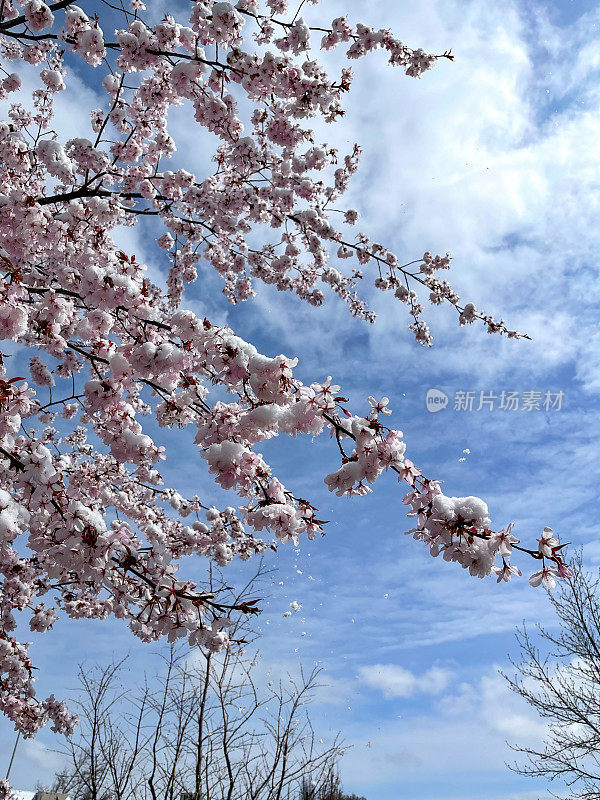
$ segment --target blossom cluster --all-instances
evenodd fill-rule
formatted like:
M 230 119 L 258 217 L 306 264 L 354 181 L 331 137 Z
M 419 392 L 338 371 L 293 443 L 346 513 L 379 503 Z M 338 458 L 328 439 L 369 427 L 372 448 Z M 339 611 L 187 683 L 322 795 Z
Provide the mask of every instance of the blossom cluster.
M 27 377 L 8 374 L 9 359 L 0 355 L 0 708 L 23 734 L 32 736 L 45 722 L 68 734 L 75 721 L 61 701 L 36 698 L 28 647 L 15 636 L 18 613 L 26 614 L 32 633 L 50 631 L 58 618 L 122 618 L 142 641 L 182 638 L 215 652 L 228 646 L 229 606 L 178 573 L 179 559 L 196 554 L 222 566 L 277 546 L 322 535 L 324 524 L 309 501 L 297 496 L 275 474 L 256 446 L 271 437 L 330 434 L 341 460 L 324 481 L 338 495 L 365 495 L 379 476 L 390 470 L 414 487 L 407 499 L 419 521 L 415 536 L 479 576 L 497 572 L 505 580 L 517 569 L 506 565 L 512 540 L 508 532 L 491 533 L 484 503 L 476 498 L 448 498 L 407 459 L 402 434 L 383 425 L 388 401 L 372 399 L 364 417 L 353 413 L 330 378 L 304 385 L 294 374 L 297 359 L 264 354 L 229 330 L 182 308 L 183 290 L 208 263 L 222 277 L 225 296 L 234 303 L 251 297 L 258 280 L 319 306 L 330 289 L 360 318 L 375 319 L 356 289 L 368 264 L 376 287 L 407 304 L 418 341 L 431 342 L 415 286 L 425 286 L 433 303 L 451 302 L 462 324 L 482 319 L 490 331 L 520 335 L 460 300 L 436 274 L 449 268 L 450 256 L 425 256 L 407 264 L 361 232 L 352 237 L 333 223 L 333 211 L 342 212 L 343 226 L 357 225 L 358 211 L 336 207 L 358 167 L 360 147 L 343 156 L 326 144 L 317 144 L 307 121 L 318 114 L 331 123 L 343 115 L 342 99 L 353 78 L 349 67 L 333 80 L 309 53 L 312 28 L 300 16 L 284 21 L 285 3 L 269 0 L 263 13 L 254 0 L 194 2 L 179 21 L 169 14 L 156 24 L 145 21 L 139 0 L 124 14 L 113 39 L 74 2 L 6 1 L 0 5 L 0 55 L 3 63 L 39 68 L 39 83 L 27 108 L 20 94 L 0 126 L 0 338 L 34 350 Z M 165 485 L 159 465 L 168 455 L 143 424 L 149 414 L 164 428 L 193 428 L 198 454 L 219 486 L 237 493 L 242 504 L 221 509 Z M 339 18 L 327 29 L 321 44 L 325 49 L 345 43 L 350 60 L 380 48 L 410 76 L 418 77 L 439 58 L 408 47 L 391 35 Z M 90 136 L 60 139 L 54 114 L 54 95 L 70 90 L 64 50 L 88 64 L 106 101 L 90 111 Z M 170 108 L 187 104 L 197 124 L 217 137 L 213 173 L 205 177 L 164 165 L 177 149 L 167 124 Z M 115 245 L 115 230 L 150 219 L 168 273 L 162 286 L 152 283 L 146 266 Z M 566 572 L 553 537 L 543 536 L 544 583 Z M 3 68 L 0 95 L 19 91 L 19 74 Z M 361 268 L 345 269 L 350 258 Z
M 513 523 L 498 531 L 492 530 L 487 504 L 478 497 L 447 497 L 442 493 L 438 483 L 419 478 L 415 483 L 415 489 L 404 497 L 404 503 L 410 506 L 409 516 L 417 517 L 417 527 L 407 532 L 428 545 L 432 556 L 442 555 L 444 560 L 458 563 L 472 575 L 481 578 L 494 574 L 498 583 L 510 581 L 513 576 L 521 576 L 521 570 L 510 561 L 514 549 L 528 554 L 543 563 L 542 569 L 532 574 L 528 582 L 534 587 L 542 584 L 549 589 L 555 588 L 557 577 L 570 578 L 572 573 L 560 554 L 561 546 L 550 528 L 545 528 L 536 550 L 521 547 L 518 540 L 512 533 Z

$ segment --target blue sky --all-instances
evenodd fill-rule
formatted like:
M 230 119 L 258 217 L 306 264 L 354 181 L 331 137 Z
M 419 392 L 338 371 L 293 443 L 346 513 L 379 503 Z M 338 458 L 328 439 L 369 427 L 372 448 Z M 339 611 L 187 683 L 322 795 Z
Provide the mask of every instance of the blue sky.
M 378 292 L 371 299 L 380 317 L 373 328 L 354 320 L 334 298 L 321 309 L 307 308 L 264 287 L 247 306 L 231 308 L 221 301 L 218 279 L 206 271 L 188 293 L 191 307 L 224 322 L 268 353 L 299 356 L 297 375 L 308 382 L 333 375 L 357 410 L 366 409 L 367 395 L 389 395 L 394 425 L 404 431 L 409 456 L 454 495 L 478 494 L 487 501 L 496 527 L 514 520 L 519 538 L 531 542 L 545 524 L 553 527 L 564 541 L 583 546 L 587 563 L 600 564 L 597 503 L 600 366 L 598 255 L 600 248 L 600 106 L 599 5 L 587 2 L 510 2 L 425 0 L 421 3 L 325 0 L 312 14 L 340 15 L 391 28 L 409 44 L 440 52 L 451 47 L 456 56 L 415 82 L 388 68 L 381 54 L 359 61 L 345 121 L 318 131 L 341 149 L 358 140 L 364 147 L 363 165 L 351 188 L 348 204 L 360 210 L 364 229 L 409 260 L 427 251 L 453 253 L 452 283 L 463 296 L 533 337 L 531 342 L 502 341 L 479 328 L 459 329 L 451 309 L 431 309 L 427 313 L 435 341 L 433 350 L 423 350 L 412 341 L 404 309 Z M 400 488 L 391 476 L 382 478 L 369 498 L 339 499 L 329 494 L 321 479 L 337 459 L 328 441 L 270 441 L 261 448 L 286 483 L 315 504 L 329 524 L 325 540 L 279 551 L 270 599 L 260 619 L 264 670 L 276 674 L 318 661 L 331 688 L 319 695 L 311 716 L 318 731 L 341 730 L 351 750 L 341 765 L 346 788 L 373 800 L 525 800 L 548 796 L 545 785 L 514 775 L 503 764 L 513 758 L 504 741 L 536 741 L 544 732 L 538 720 L 505 689 L 497 671 L 515 651 L 513 629 L 524 620 L 553 624 L 547 595 L 528 586 L 525 578 L 506 586 L 471 578 L 456 566 L 432 559 L 422 545 L 403 535 L 409 526 Z M 32 655 L 43 668 L 38 690 L 62 696 L 74 686 L 77 661 L 103 661 L 129 650 L 131 680 L 152 664 L 156 649 L 141 645 L 121 624 L 59 621 L 53 635 L 37 636 Z M 500 392 L 565 392 L 561 410 L 455 412 L 452 402 L 457 391 Z M 20 747 L 13 771 L 15 786 L 25 789 L 48 780 L 60 763 L 53 734 L 45 731 Z M 182 489 L 215 500 L 223 496 L 211 485 L 190 440 L 161 432 L 174 453 L 167 475 Z M 61 109 L 63 124 L 83 136 L 88 125 L 82 110 L 91 94 L 83 78 L 74 86 L 75 102 Z M 189 132 L 180 117 L 173 121 L 186 158 L 200 172 L 206 158 L 205 139 Z M 122 242 L 160 274 L 159 253 L 140 232 L 126 231 Z M 451 398 L 447 408 L 433 415 L 426 410 L 425 395 L 429 388 L 439 388 Z M 4 721 L 0 725 L 0 772 L 14 736 Z M 303 612 L 284 619 L 282 615 L 293 599 L 303 603 Z M 203 564 L 189 564 L 189 572 L 201 578 Z

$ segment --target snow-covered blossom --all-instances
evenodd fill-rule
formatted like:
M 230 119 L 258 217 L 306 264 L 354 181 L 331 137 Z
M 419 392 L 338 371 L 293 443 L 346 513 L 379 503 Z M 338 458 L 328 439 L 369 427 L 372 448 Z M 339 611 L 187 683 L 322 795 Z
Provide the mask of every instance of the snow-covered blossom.
M 54 19 L 53 15 L 48 5 L 40 0 L 28 0 L 24 5 L 24 15 L 28 25 L 34 33 L 38 33 L 46 28 L 51 27 Z

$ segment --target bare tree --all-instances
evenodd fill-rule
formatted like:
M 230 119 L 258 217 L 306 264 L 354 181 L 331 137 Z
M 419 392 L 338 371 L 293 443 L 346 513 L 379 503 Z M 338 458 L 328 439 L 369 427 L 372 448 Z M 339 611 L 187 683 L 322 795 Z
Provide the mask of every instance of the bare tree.
M 123 709 L 125 691 L 119 683 L 120 671 L 127 659 L 102 667 L 94 667 L 90 670 L 80 665 L 78 672 L 80 691 L 75 703 L 80 719 L 77 734 L 69 738 L 64 753 L 69 759 L 68 766 L 56 776 L 53 790 L 67 793 L 75 800 L 132 800 L 139 785 L 139 778 L 136 767 L 144 749 L 148 744 L 147 719 L 149 707 L 150 693 L 147 686 L 136 696 L 135 703 L 130 703 Z
M 600 574 L 593 575 L 583 569 L 580 551 L 573 559 L 573 577 L 562 583 L 550 597 L 559 624 L 558 633 L 536 625 L 537 636 L 533 637 L 524 626 L 516 633 L 522 660 L 518 663 L 512 662 L 518 672 L 512 677 L 504 675 L 511 689 L 527 701 L 548 724 L 546 737 L 541 747 L 514 746 L 514 750 L 525 756 L 525 762 L 511 766 L 516 772 L 525 775 L 563 781 L 569 789 L 568 797 L 580 800 L 600 800 Z
M 304 778 L 301 784 L 298 800 L 365 800 L 365 797 L 359 797 L 355 794 L 349 795 L 345 794 L 342 789 L 342 783 L 336 766 L 334 765 L 319 784 Z
M 338 735 L 328 746 L 317 738 L 306 710 L 318 686 L 318 670 L 265 684 L 255 678 L 258 655 L 248 655 L 248 641 L 253 639 L 247 618 L 240 615 L 233 626 L 233 638 L 241 643 L 220 654 L 171 648 L 161 675 L 148 679 L 133 694 L 122 687 L 120 678 L 123 662 L 79 673 L 81 691 L 78 703 L 82 723 L 67 744 L 68 767 L 56 776 L 54 790 L 68 792 L 74 800 L 176 800 L 183 796 L 190 800 L 294 800 L 303 779 L 318 787 L 324 786 L 343 751 Z

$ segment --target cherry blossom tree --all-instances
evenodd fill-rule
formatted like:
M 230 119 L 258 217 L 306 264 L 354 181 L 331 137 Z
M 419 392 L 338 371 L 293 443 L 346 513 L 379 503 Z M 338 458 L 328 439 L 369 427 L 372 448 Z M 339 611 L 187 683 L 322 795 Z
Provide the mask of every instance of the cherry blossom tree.
M 69 732 L 75 721 L 61 701 L 35 697 L 28 645 L 15 636 L 16 612 L 27 614 L 31 631 L 49 631 L 59 612 L 71 618 L 120 618 L 143 642 L 184 639 L 213 653 L 227 646 L 230 606 L 215 593 L 178 575 L 178 560 L 193 553 L 221 566 L 266 551 L 274 541 L 298 543 L 324 533 L 316 508 L 279 480 L 256 447 L 270 437 L 329 434 L 340 457 L 340 467 L 324 479 L 336 495 L 364 495 L 385 470 L 410 486 L 404 501 L 417 523 L 411 533 L 431 550 L 480 577 L 494 574 L 500 583 L 521 572 L 509 560 L 515 549 L 542 561 L 531 582 L 550 586 L 567 572 L 556 537 L 546 528 L 536 548 L 521 547 L 509 528 L 493 530 L 485 503 L 477 497 L 448 497 L 407 458 L 402 433 L 385 425 L 388 399 L 371 399 L 367 415 L 355 413 L 331 377 L 318 376 L 308 385 L 294 376 L 295 357 L 265 355 L 230 330 L 186 310 L 184 291 L 201 269 L 213 268 L 222 278 L 224 295 L 232 304 L 248 300 L 260 280 L 315 306 L 341 300 L 358 319 L 375 322 L 360 287 L 368 280 L 406 306 L 413 335 L 424 345 L 432 344 L 418 290 L 435 305 L 450 303 L 461 325 L 481 322 L 489 332 L 517 338 L 523 335 L 461 300 L 441 274 L 451 266 L 448 254 L 402 260 L 363 232 L 351 233 L 360 214 L 341 204 L 360 159 L 358 144 L 345 154 L 317 141 L 309 120 L 339 121 L 353 77 L 349 65 L 331 78 L 313 55 L 316 49 L 343 48 L 350 63 L 379 48 L 410 78 L 417 78 L 451 53 L 431 54 L 407 46 L 389 32 L 339 18 L 311 28 L 301 16 L 307 0 L 293 13 L 284 0 L 182 3 L 154 14 L 140 0 L 86 3 L 0 0 L 0 92 L 7 119 L 0 121 L 0 332 L 4 345 L 0 365 L 0 707 L 23 735 L 32 735 L 49 720 L 56 731 Z M 165 484 L 158 466 L 168 455 L 143 428 L 145 416 L 164 428 L 192 428 L 199 455 L 219 486 L 238 494 L 242 504 L 220 509 Z M 208 175 L 167 167 L 177 145 L 168 126 L 169 110 L 182 104 L 192 124 L 212 134 L 216 145 Z M 104 100 L 90 110 L 89 138 L 61 137 L 55 130 L 54 98 L 71 87 L 77 70 Z M 153 283 L 144 264 L 116 244 L 122 230 L 152 221 L 165 278 Z M 30 377 L 11 373 L 11 355 L 31 347 Z M 257 601 L 241 598 L 235 609 L 255 613 Z

